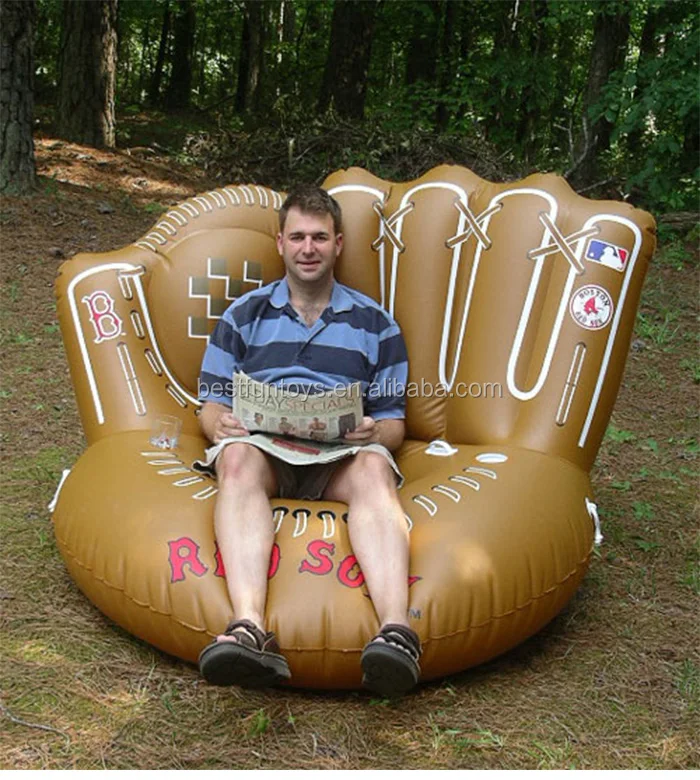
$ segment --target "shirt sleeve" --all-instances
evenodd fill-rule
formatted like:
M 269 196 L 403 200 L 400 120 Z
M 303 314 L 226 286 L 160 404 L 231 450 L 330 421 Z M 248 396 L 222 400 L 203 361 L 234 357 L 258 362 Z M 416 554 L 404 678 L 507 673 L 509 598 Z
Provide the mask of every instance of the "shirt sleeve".
M 404 339 L 397 323 L 391 320 L 387 327 L 379 334 L 378 356 L 373 379 L 367 390 L 365 401 L 365 413 L 376 420 L 387 419 L 404 419 L 406 407 L 406 391 L 408 372 L 408 358 Z
M 232 406 L 233 386 L 233 374 L 238 371 L 245 354 L 245 344 L 229 309 L 219 320 L 212 334 L 204 355 L 198 383 L 198 399 L 202 402 L 213 402 Z

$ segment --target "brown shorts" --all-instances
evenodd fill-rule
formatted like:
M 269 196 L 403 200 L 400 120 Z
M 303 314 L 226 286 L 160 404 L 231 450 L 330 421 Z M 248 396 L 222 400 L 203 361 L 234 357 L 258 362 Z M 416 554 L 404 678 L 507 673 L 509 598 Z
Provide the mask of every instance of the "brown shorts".
M 317 500 L 321 498 L 336 470 L 354 454 L 326 463 L 319 463 L 307 465 L 293 465 L 262 450 L 273 467 L 278 484 L 278 498 L 305 500 Z M 251 446 L 255 446 L 242 439 L 228 439 L 207 449 L 204 460 L 195 462 L 194 467 L 216 476 L 216 464 L 219 456 L 230 443 L 247 443 Z M 364 452 L 375 452 L 384 456 L 388 461 L 396 476 L 397 488 L 402 486 L 404 479 L 390 451 L 381 444 L 368 444 L 359 448 Z

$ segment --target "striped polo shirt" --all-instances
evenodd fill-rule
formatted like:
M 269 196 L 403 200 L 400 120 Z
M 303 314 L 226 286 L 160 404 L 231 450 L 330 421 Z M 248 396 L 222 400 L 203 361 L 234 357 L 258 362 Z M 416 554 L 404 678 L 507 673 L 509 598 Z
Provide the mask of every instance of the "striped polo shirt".
M 199 400 L 232 405 L 233 373 L 241 371 L 256 380 L 311 394 L 360 381 L 362 386 L 365 413 L 375 419 L 404 418 L 408 363 L 404 339 L 395 320 L 372 299 L 334 280 L 330 303 L 318 320 L 309 328 L 290 304 L 288 282 L 284 278 L 240 297 L 225 311 L 212 334 L 203 359 L 198 392 Z

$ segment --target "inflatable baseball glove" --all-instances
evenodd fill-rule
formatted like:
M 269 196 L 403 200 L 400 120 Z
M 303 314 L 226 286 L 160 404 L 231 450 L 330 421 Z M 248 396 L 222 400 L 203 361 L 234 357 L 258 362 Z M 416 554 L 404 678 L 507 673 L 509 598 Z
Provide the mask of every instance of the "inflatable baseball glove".
M 409 355 L 407 438 L 396 459 L 407 480 L 399 494 L 411 532 L 410 618 L 423 643 L 423 679 L 435 678 L 484 662 L 525 640 L 549 622 L 571 598 L 585 574 L 599 527 L 589 475 L 618 391 L 646 268 L 655 244 L 653 218 L 623 203 L 590 201 L 576 195 L 562 178 L 538 174 L 516 183 L 492 184 L 461 167 L 441 166 L 413 182 L 391 183 L 355 168 L 333 174 L 323 184 L 343 206 L 345 245 L 336 267 L 339 280 L 372 296 L 394 315 L 403 330 Z M 54 507 L 55 535 L 70 574 L 90 599 L 119 625 L 163 650 L 191 661 L 230 620 L 231 610 L 213 528 L 216 481 L 190 468 L 206 447 L 196 419 L 198 373 L 205 345 L 221 313 L 240 295 L 283 276 L 275 244 L 282 194 L 253 185 L 225 187 L 193 198 L 170 210 L 145 237 L 116 252 L 78 255 L 63 265 L 57 284 L 59 316 L 88 446 L 60 488 Z M 292 685 L 321 688 L 359 688 L 361 649 L 379 626 L 348 539 L 345 506 L 339 503 L 271 500 L 276 539 L 269 569 L 268 622 L 291 666 Z M 148 444 L 152 420 L 162 413 L 181 417 L 183 431 L 178 449 L 163 451 Z

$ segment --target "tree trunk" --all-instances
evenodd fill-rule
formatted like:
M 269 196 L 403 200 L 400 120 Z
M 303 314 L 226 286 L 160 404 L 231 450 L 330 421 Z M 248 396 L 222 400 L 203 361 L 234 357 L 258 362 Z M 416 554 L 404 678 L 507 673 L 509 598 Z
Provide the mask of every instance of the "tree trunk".
M 165 60 L 168 46 L 168 42 L 170 31 L 170 13 L 169 0 L 166 0 L 164 7 L 160 41 L 155 68 L 152 74 L 149 91 L 149 103 L 152 105 L 158 105 L 160 98 L 161 85 Z
M 454 82 L 457 63 L 455 54 L 456 42 L 455 30 L 457 19 L 457 4 L 448 0 L 443 0 L 441 17 L 442 28 L 439 40 L 438 71 L 437 85 L 438 89 L 438 101 L 435 114 L 436 126 L 439 131 L 446 131 L 449 122 L 450 114 L 446 99 L 450 84 Z
M 197 64 L 198 78 L 198 84 L 197 91 L 199 104 L 203 105 L 205 100 L 207 83 L 206 74 L 206 66 L 209 59 L 208 45 L 209 15 L 210 5 L 205 4 L 203 7 L 203 14 L 202 23 L 199 27 L 199 40 L 195 40 L 195 52 L 200 52 L 199 61 Z
M 146 63 L 147 53 L 150 49 L 151 18 L 149 18 L 144 27 L 143 38 L 141 44 L 141 54 L 138 83 L 138 101 L 140 105 L 143 102 L 147 67 Z
M 516 133 L 516 139 L 520 143 L 526 161 L 529 161 L 530 155 L 539 140 L 540 147 L 546 141 L 542 138 L 536 139 L 536 129 L 542 118 L 541 112 L 542 106 L 537 93 L 537 79 L 532 79 L 526 85 L 521 92 Z M 527 46 L 532 69 L 539 73 L 542 64 L 551 58 L 551 49 L 546 22 L 549 11 L 548 0 L 536 0 L 525 10 L 531 12 L 529 39 Z M 547 124 L 551 126 L 551 120 Z
M 225 33 L 230 34 L 231 30 L 222 24 L 218 24 L 215 29 L 215 34 L 214 51 L 221 53 L 217 60 L 218 68 L 218 73 L 216 93 L 216 97 L 218 101 L 225 99 L 229 94 L 229 89 L 231 86 L 231 72 L 229 68 L 228 59 L 225 55 L 228 49 L 228 41 L 225 53 L 223 42 Z
M 590 109 L 600 101 L 603 91 L 612 73 L 624 65 L 630 30 L 630 10 L 628 6 L 613 6 L 609 8 L 603 5 L 597 13 L 594 24 L 594 35 L 589 74 L 583 110 L 584 133 L 579 145 L 579 153 L 577 157 L 578 169 L 575 173 L 574 180 L 577 187 L 594 182 L 597 175 L 598 155 L 609 148 L 614 122 L 603 116 L 594 121 L 590 120 Z
M 636 66 L 636 82 L 632 100 L 637 100 L 649 86 L 649 81 L 644 67 L 659 53 L 659 43 L 657 35 L 657 29 L 660 18 L 660 9 L 652 6 L 648 8 L 643 27 L 639 48 L 639 54 Z M 645 132 L 643 125 L 638 125 L 627 136 L 627 147 L 630 153 L 634 155 L 640 154 Z
M 516 32 L 517 24 L 517 18 L 514 12 L 520 7 L 517 0 L 511 9 L 510 4 L 502 3 L 495 4 L 500 13 L 496 16 L 493 37 L 494 43 L 491 58 L 499 58 L 512 49 L 516 53 L 515 57 L 520 48 L 518 36 Z M 512 107 L 517 97 L 512 87 L 505 81 L 501 84 L 494 84 L 493 89 L 497 97 L 487 114 L 486 120 L 481 123 L 486 140 L 491 140 L 492 132 L 508 125 L 512 112 Z
M 252 111 L 259 114 L 263 108 L 269 73 L 265 56 L 272 23 L 273 8 L 271 4 L 263 3 L 258 0 L 248 0 L 255 8 L 255 23 L 251 26 L 252 68 L 250 73 L 255 82 L 250 84 L 250 107 Z
M 335 0 L 331 26 L 330 41 L 318 106 L 319 112 L 324 112 L 333 103 L 338 114 L 343 118 L 359 119 L 363 117 L 367 86 L 367 80 L 376 12 L 379 4 L 376 0 Z
M 234 105 L 236 113 L 240 114 L 244 113 L 247 107 L 247 88 L 249 79 L 250 61 L 250 25 L 247 13 L 244 13 L 239 54 L 237 86 L 236 97 Z
M 115 143 L 115 82 L 117 51 L 117 36 L 116 29 L 118 0 L 92 0 L 88 3 L 77 0 L 64 0 L 59 63 L 58 135 L 69 140 L 97 147 L 113 147 Z
M 173 48 L 171 77 L 165 97 L 165 107 L 171 110 L 180 110 L 189 108 L 192 82 L 192 59 L 194 48 L 196 21 L 196 14 L 194 0 L 178 0 L 173 22 L 174 41 Z
M 0 99 L 0 193 L 26 193 L 35 186 L 34 148 L 32 134 L 33 110 L 33 78 L 34 66 L 33 31 L 36 9 L 34 0 L 0 0 L 0 76 L 1 80 Z
M 296 9 L 294 4 L 294 0 L 282 0 L 282 42 L 290 47 L 294 44 L 296 33 Z
M 435 44 L 438 36 L 440 5 L 430 0 L 423 0 L 417 5 L 413 4 L 412 24 L 410 41 L 406 66 L 406 85 L 410 86 L 422 81 L 427 85 L 432 85 L 435 80 L 437 64 L 437 48 Z
M 244 22 L 242 30 L 238 74 L 238 81 L 235 108 L 238 113 L 255 110 L 260 99 L 260 85 L 265 41 L 264 16 L 265 6 L 256 0 L 246 0 L 244 7 Z
M 293 50 L 296 34 L 296 11 L 293 0 L 281 0 L 277 20 L 277 40 L 278 48 L 275 65 L 276 95 L 296 95 L 298 91 L 295 78 L 296 69 L 293 60 Z

